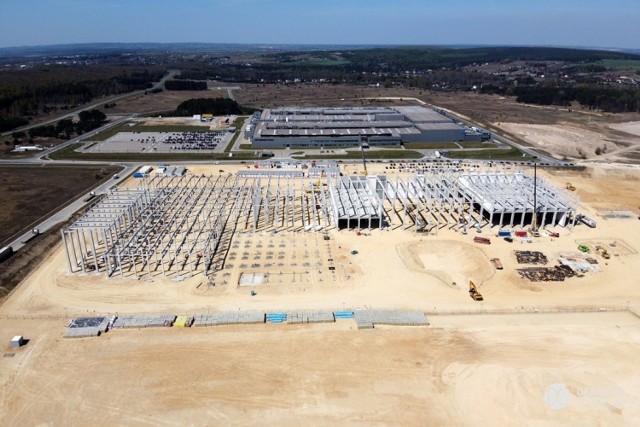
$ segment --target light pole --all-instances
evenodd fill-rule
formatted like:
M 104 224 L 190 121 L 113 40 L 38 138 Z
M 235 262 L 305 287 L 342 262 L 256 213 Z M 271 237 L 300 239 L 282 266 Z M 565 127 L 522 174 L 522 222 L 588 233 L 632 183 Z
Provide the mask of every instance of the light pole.
M 537 232 L 537 163 L 538 157 L 533 155 L 532 159 L 534 164 L 534 178 L 533 199 L 533 203 L 532 224 L 532 230 Z

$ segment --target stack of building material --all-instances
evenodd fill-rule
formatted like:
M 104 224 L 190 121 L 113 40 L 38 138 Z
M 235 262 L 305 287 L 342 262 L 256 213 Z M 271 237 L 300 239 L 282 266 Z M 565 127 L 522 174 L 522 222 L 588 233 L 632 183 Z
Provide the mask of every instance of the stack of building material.
M 265 314 L 261 312 L 219 312 L 215 313 L 194 315 L 194 326 L 212 326 L 238 324 L 257 324 L 265 322 Z
M 355 317 L 356 323 L 359 329 L 364 329 L 373 328 L 375 324 L 382 325 L 409 326 L 425 326 L 429 324 L 424 313 L 416 311 L 392 310 L 360 310 L 355 312 Z
M 352 311 L 337 311 L 335 312 L 334 313 L 334 317 L 336 320 L 341 319 L 353 319 L 354 317 L 354 312 Z
M 165 314 L 167 315 L 151 315 L 129 316 L 118 317 L 114 323 L 113 328 L 137 328 L 160 327 L 168 327 L 172 326 L 176 318 L 176 315 Z
M 287 323 L 291 324 L 312 323 L 333 323 L 335 319 L 332 311 L 297 311 L 287 313 Z
M 183 315 L 181 316 L 177 316 L 175 321 L 173 325 L 173 327 L 182 328 L 187 327 L 191 327 L 194 321 L 194 316 L 189 316 Z
M 267 313 L 266 315 L 266 319 L 268 323 L 282 323 L 286 321 L 287 319 L 287 314 L 285 313 Z
M 85 317 L 77 318 L 71 321 L 63 337 L 69 338 L 96 337 L 108 330 L 113 319 L 108 317 L 104 317 Z

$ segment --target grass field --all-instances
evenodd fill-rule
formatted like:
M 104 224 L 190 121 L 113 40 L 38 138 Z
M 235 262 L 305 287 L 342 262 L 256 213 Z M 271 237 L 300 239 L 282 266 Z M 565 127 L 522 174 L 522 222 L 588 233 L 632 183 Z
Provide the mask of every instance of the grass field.
M 471 159 L 494 160 L 524 160 L 530 156 L 523 156 L 523 154 L 520 150 L 513 148 L 508 149 L 491 149 L 467 151 L 452 151 L 447 154 L 448 157 L 454 159 Z
M 0 227 L 0 242 L 4 242 L 8 238 L 30 226 L 34 222 L 57 209 L 68 201 L 89 190 L 122 169 L 116 166 L 66 167 L 58 166 L 11 166 L 7 165 L 0 168 Z
M 599 63 L 609 68 L 622 69 L 635 69 L 640 70 L 640 60 L 633 60 L 611 59 L 605 59 L 599 62 Z

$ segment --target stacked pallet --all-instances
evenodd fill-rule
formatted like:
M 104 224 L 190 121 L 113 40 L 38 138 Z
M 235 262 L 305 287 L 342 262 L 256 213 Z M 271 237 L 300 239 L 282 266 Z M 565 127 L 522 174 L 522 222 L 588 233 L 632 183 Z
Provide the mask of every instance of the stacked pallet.
M 115 320 L 113 327 L 116 328 L 138 328 L 161 327 L 171 327 L 175 321 L 176 317 L 175 315 L 165 314 L 167 315 L 151 315 L 129 316 L 120 317 Z
M 267 313 L 266 316 L 266 321 L 269 323 L 282 323 L 286 321 L 287 319 L 287 314 L 285 313 Z
M 107 317 L 80 317 L 72 320 L 69 325 L 63 336 L 65 338 L 72 338 L 95 337 L 99 336 L 108 330 L 113 318 Z
M 317 323 L 331 323 L 335 322 L 334 314 L 330 311 L 298 311 L 287 313 L 287 323 L 290 324 Z
M 218 312 L 215 313 L 195 315 L 193 325 L 197 327 L 202 326 L 213 326 L 239 324 L 257 324 L 265 322 L 265 314 L 261 312 Z
M 377 325 L 412 326 L 427 326 L 428 322 L 424 313 L 415 311 L 393 310 L 360 310 L 355 312 L 355 318 L 358 329 L 370 329 Z

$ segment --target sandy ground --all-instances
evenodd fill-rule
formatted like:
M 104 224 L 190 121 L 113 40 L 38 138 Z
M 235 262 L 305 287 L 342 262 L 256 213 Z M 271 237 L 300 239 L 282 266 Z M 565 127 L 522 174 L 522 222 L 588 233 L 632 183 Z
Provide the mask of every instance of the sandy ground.
M 592 423 L 596 425 L 632 425 L 640 413 L 640 375 L 635 365 L 640 353 L 639 319 L 627 313 L 487 316 L 433 316 L 429 328 L 379 328 L 367 331 L 356 330 L 351 321 L 315 326 L 268 325 L 189 329 L 112 331 L 100 338 L 68 340 L 60 338 L 61 321 L 3 321 L 2 340 L 9 339 L 5 329 L 19 327 L 31 336 L 33 341 L 2 362 L 2 408 L 0 422 L 4 425 L 256 425 L 299 425 L 301 419 L 310 424 L 397 425 L 515 425 L 524 422 L 534 425 L 559 425 Z M 545 391 L 564 387 L 568 391 L 558 399 Z
M 507 123 L 494 123 L 494 125 L 512 134 L 517 136 L 549 153 L 554 153 L 558 156 L 576 159 L 596 159 L 600 161 L 615 161 L 627 159 L 628 154 L 640 150 L 640 138 L 638 138 L 640 127 L 637 122 L 621 124 L 612 124 L 608 127 L 622 132 L 623 134 L 613 136 L 605 131 L 599 131 L 583 127 L 576 124 L 567 123 L 550 125 L 542 124 Z M 597 149 L 600 154 L 596 154 Z
M 635 135 L 640 136 L 640 122 L 629 122 L 625 123 L 615 124 L 610 125 L 611 128 L 625 132 Z
M 242 423 L 292 424 L 304 417 L 312 423 L 482 425 L 515 424 L 525 419 L 534 424 L 573 424 L 586 420 L 599 424 L 633 424 L 639 414 L 640 377 L 634 364 L 640 355 L 639 319 L 628 313 L 480 315 L 448 316 L 444 313 L 484 310 L 523 311 L 563 306 L 595 306 L 640 307 L 640 279 L 632 273 L 640 264 L 640 229 L 636 215 L 630 219 L 605 219 L 598 215 L 607 209 L 638 211 L 640 168 L 595 165 L 583 173 L 540 172 L 559 186 L 571 179 L 583 203 L 580 210 L 598 221 L 598 228 L 559 228 L 560 238 L 541 237 L 530 243 L 508 243 L 493 237 L 489 247 L 472 243 L 473 234 L 465 236 L 443 228 L 437 235 L 418 234 L 408 230 L 374 231 L 363 237 L 352 231 L 331 231 L 329 244 L 317 233 L 283 233 L 290 270 L 293 244 L 321 258 L 330 255 L 340 267 L 335 274 L 283 275 L 257 288 L 258 295 L 251 297 L 248 288 L 237 286 L 241 267 L 231 269 L 223 284 L 211 287 L 201 275 L 178 283 L 158 276 L 151 281 L 67 274 L 62 249 L 56 250 L 0 307 L 0 338 L 5 352 L 16 355 L 0 359 L 2 392 L 0 424 L 97 424 L 156 425 Z M 197 313 L 217 310 L 332 309 L 351 308 L 406 308 L 430 312 L 430 328 L 378 328 L 369 331 L 357 330 L 351 321 L 315 326 L 270 325 L 174 330 L 112 331 L 96 339 L 62 340 L 66 319 L 79 314 L 160 312 Z M 618 242 L 609 261 L 598 257 L 602 271 L 556 283 L 532 283 L 518 277 L 514 249 L 540 250 L 553 260 L 561 251 L 575 251 L 578 242 Z M 563 384 L 571 396 L 561 409 L 553 410 L 543 394 L 551 384 Z M 12 351 L 7 340 L 17 332 L 32 340 L 25 348 Z M 481 304 L 468 297 L 466 282 L 472 278 L 486 299 Z M 255 245 L 269 242 L 270 236 L 237 236 Z M 190 173 L 217 173 L 220 166 L 195 166 Z M 498 256 L 506 269 L 495 272 L 488 259 Z M 227 173 L 240 167 L 223 165 Z M 385 165 L 371 164 L 372 173 Z

